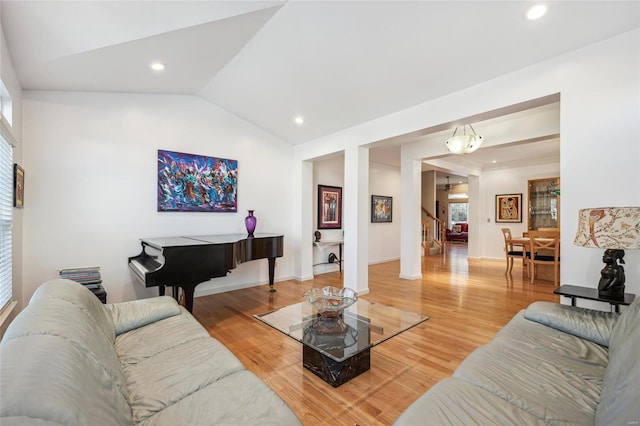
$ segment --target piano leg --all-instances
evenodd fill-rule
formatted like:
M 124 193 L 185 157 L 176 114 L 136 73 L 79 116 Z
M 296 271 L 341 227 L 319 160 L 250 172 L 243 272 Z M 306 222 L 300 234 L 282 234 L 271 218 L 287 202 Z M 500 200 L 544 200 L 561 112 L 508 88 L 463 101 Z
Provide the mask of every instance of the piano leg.
M 275 266 L 276 258 L 274 257 L 269 257 L 268 259 L 269 271 L 269 280 L 270 292 L 276 292 L 276 290 L 274 287 L 274 280 Z
M 193 313 L 193 308 L 194 292 L 195 288 L 188 289 L 183 287 L 182 286 L 183 294 L 184 294 L 185 308 L 191 313 Z

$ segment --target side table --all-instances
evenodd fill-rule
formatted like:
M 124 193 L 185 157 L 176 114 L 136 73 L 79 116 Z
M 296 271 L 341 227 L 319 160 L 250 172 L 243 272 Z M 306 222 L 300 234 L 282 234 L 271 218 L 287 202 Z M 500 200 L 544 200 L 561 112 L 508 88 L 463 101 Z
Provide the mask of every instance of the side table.
M 339 267 L 340 274 L 342 274 L 342 251 L 344 240 L 337 240 L 333 241 L 317 241 L 313 243 L 323 251 L 326 247 L 338 245 L 339 251 L 339 257 L 335 259 L 335 253 L 330 253 L 329 257 L 329 261 L 326 263 L 338 263 Z M 334 259 L 332 262 L 332 257 Z
M 597 288 L 591 288 L 569 285 L 562 285 L 554 291 L 554 294 L 570 297 L 572 306 L 576 306 L 576 298 L 586 299 L 608 303 L 615 308 L 616 313 L 620 313 L 620 305 L 630 305 L 635 298 L 635 294 L 629 293 L 624 293 L 624 298 L 616 298 L 608 296 L 600 296 Z
M 89 284 L 84 286 L 88 288 L 88 289 L 92 291 L 97 298 L 104 304 L 108 303 L 107 302 L 107 293 L 103 286 L 99 283 L 97 284 Z

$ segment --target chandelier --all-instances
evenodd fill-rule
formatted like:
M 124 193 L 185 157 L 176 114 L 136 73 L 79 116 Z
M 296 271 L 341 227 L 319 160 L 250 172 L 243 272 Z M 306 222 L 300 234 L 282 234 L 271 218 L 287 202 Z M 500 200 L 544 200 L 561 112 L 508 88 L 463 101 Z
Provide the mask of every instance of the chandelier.
M 468 154 L 473 152 L 479 148 L 482 145 L 483 137 L 477 134 L 470 123 L 467 127 L 470 127 L 472 133 L 467 134 L 466 129 L 467 125 L 463 125 L 463 134 L 456 135 L 458 127 L 456 127 L 452 136 L 445 141 L 448 151 L 454 154 Z

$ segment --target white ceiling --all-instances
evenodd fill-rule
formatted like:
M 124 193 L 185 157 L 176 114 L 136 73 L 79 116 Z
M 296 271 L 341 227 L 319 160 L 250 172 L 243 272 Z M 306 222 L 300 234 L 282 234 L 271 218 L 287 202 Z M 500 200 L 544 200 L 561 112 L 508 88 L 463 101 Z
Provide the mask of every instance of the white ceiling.
M 640 26 L 640 1 L 547 1 L 549 13 L 539 21 L 527 21 L 522 14 L 533 2 L 521 1 L 198 1 L 32 1 L 0 0 L 1 21 L 14 67 L 24 89 L 185 94 L 198 95 L 294 145 L 303 143 L 499 76 Z M 162 61 L 168 66 L 162 73 L 149 70 L 151 61 Z M 292 121 L 298 114 L 306 119 L 301 127 Z

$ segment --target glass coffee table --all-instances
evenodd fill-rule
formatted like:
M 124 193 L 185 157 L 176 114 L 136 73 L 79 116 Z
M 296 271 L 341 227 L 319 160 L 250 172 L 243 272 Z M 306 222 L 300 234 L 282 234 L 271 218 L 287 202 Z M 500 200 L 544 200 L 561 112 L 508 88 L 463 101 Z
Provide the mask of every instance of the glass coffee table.
M 370 349 L 375 346 L 427 320 L 426 316 L 358 298 L 355 303 L 334 318 L 323 317 L 306 301 L 261 314 L 252 315 L 257 319 L 300 342 L 303 344 L 303 366 L 334 387 L 337 387 L 364 372 L 370 369 Z

